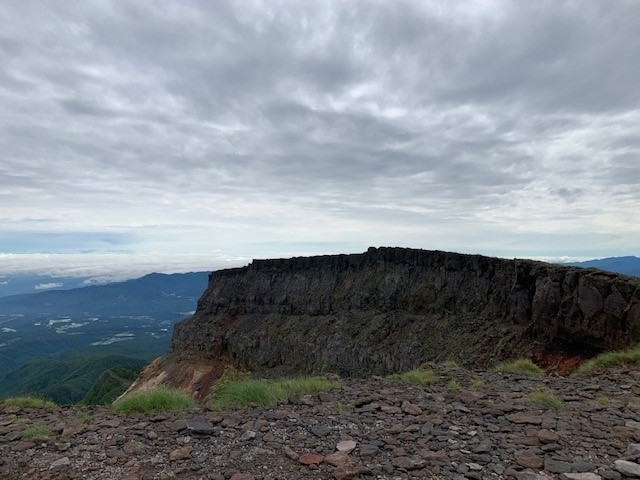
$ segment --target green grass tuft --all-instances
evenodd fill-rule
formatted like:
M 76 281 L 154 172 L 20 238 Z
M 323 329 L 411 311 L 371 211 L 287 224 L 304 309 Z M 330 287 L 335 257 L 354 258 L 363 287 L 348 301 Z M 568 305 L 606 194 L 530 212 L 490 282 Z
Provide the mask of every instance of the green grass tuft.
M 84 411 L 79 411 L 75 414 L 75 418 L 85 424 L 89 424 L 92 420 L 92 416 L 88 413 Z
M 280 384 L 287 392 L 287 396 L 296 396 L 312 394 L 328 391 L 338 386 L 338 382 L 323 377 L 319 377 L 300 377 L 287 379 L 283 379 L 276 381 L 276 384 Z
M 623 351 L 606 352 L 599 355 L 592 359 L 583 362 L 575 371 L 572 375 L 579 376 L 585 376 L 593 373 L 599 370 L 603 370 L 609 368 L 619 366 L 626 366 L 640 368 L 640 345 Z
M 270 380 L 252 379 L 233 382 L 226 382 L 222 385 L 217 385 L 207 403 L 209 407 L 215 410 L 237 410 L 253 404 L 267 407 L 275 405 L 286 400 L 290 397 L 318 393 L 330 390 L 336 387 L 338 383 L 323 377 L 301 377 L 297 378 Z
M 346 403 L 339 401 L 337 401 L 333 403 L 336 413 L 341 414 L 347 412 L 352 411 L 354 407 L 354 403 Z
M 487 382 L 483 379 L 473 379 L 470 383 L 470 387 L 474 389 L 482 388 L 483 387 L 487 385 Z
M 5 407 L 12 406 L 16 406 L 22 408 L 42 409 L 46 409 L 53 410 L 57 408 L 56 404 L 50 401 L 35 397 L 29 396 L 19 396 L 15 397 L 11 397 L 0 401 L 0 406 Z
M 442 367 L 450 369 L 454 369 L 459 367 L 459 364 L 454 360 L 447 360 L 442 363 Z
M 211 408 L 218 410 L 235 410 L 251 404 L 255 404 L 263 406 L 272 406 L 283 400 L 286 396 L 284 389 L 281 386 L 273 384 L 264 380 L 247 380 L 236 383 L 231 383 L 216 390 L 216 391 L 208 403 Z
M 180 411 L 187 410 L 195 406 L 196 402 L 192 397 L 180 391 L 166 388 L 161 388 L 152 390 L 135 392 L 120 399 L 113 403 L 113 409 L 118 413 L 123 413 L 127 414 L 132 413 L 161 412 L 168 411 Z
M 535 405 L 546 405 L 553 408 L 558 409 L 562 408 L 563 402 L 554 395 L 553 393 L 546 390 L 536 389 L 527 396 L 527 400 L 531 403 Z
M 544 376 L 546 372 L 536 365 L 529 359 L 516 359 L 518 360 L 507 361 L 499 363 L 495 368 L 496 371 L 504 373 L 517 374 L 532 376 Z
M 38 439 L 43 440 L 49 438 L 51 435 L 51 429 L 47 427 L 41 426 L 30 426 L 23 431 L 23 437 L 31 439 Z
M 456 379 L 451 379 L 446 385 L 448 389 L 452 390 L 457 391 L 461 389 L 461 385 L 459 383 Z
M 436 382 L 439 378 L 437 374 L 433 370 L 426 368 L 420 368 L 412 370 L 406 372 L 393 374 L 388 376 L 389 379 L 394 380 L 410 383 L 414 383 L 422 385 L 430 385 Z
M 224 368 L 223 374 L 216 382 L 214 386 L 214 390 L 223 388 L 230 384 L 238 383 L 243 381 L 247 381 L 252 379 L 251 373 L 237 368 L 232 365 L 228 364 Z
M 602 394 L 600 394 L 596 396 L 596 399 L 595 399 L 598 404 L 602 406 L 606 406 L 610 404 L 611 402 L 610 398 L 606 395 Z

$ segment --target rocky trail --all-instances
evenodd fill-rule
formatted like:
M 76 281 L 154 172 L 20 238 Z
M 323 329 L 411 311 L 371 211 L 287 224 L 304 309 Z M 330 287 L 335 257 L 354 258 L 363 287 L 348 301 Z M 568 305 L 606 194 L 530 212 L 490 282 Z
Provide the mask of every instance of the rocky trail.
M 67 406 L 51 411 L 6 407 L 0 411 L 0 479 L 207 479 L 211 480 L 308 479 L 400 479 L 413 478 L 456 479 L 583 480 L 640 478 L 640 372 L 620 370 L 583 379 L 556 377 L 539 378 L 439 366 L 435 369 L 442 379 L 429 387 L 377 377 L 365 379 L 340 379 L 340 386 L 331 392 L 297 398 L 273 408 L 251 408 L 234 412 L 216 412 L 203 408 L 184 412 L 141 415 L 117 415 L 106 407 Z M 531 401 L 534 390 L 550 393 L 563 403 L 558 408 Z M 24 434 L 30 426 L 48 429 L 48 438 L 34 439 Z

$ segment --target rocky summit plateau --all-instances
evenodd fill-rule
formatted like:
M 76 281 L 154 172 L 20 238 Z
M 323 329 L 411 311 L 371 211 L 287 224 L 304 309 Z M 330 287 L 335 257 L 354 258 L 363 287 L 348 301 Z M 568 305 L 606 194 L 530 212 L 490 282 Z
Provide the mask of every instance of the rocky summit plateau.
M 9 407 L 0 410 L 0 478 L 44 480 L 157 480 L 161 479 L 216 480 L 426 479 L 483 480 L 616 480 L 640 478 L 640 376 L 638 370 L 618 370 L 584 379 L 561 377 L 532 377 L 435 365 L 438 381 L 428 386 L 400 382 L 385 377 L 341 378 L 338 387 L 326 393 L 291 398 L 273 408 L 252 407 L 232 412 L 220 412 L 201 407 L 179 413 L 117 415 L 107 407 L 61 407 L 55 410 L 38 410 Z M 532 397 L 535 391 L 545 391 L 559 401 L 551 406 Z M 35 439 L 24 434 L 33 426 L 49 431 L 47 438 Z
M 180 388 L 203 400 L 228 364 L 265 376 L 331 372 L 345 377 L 379 375 L 409 370 L 425 362 L 453 360 L 467 367 L 484 368 L 504 359 L 535 355 L 542 359 L 557 352 L 585 358 L 599 352 L 627 348 L 640 342 L 640 279 L 597 270 L 567 267 L 528 260 L 509 260 L 482 256 L 403 248 L 372 248 L 361 254 L 337 255 L 254 261 L 246 267 L 213 272 L 193 316 L 175 325 L 168 354 L 147 366 L 131 390 L 164 385 Z

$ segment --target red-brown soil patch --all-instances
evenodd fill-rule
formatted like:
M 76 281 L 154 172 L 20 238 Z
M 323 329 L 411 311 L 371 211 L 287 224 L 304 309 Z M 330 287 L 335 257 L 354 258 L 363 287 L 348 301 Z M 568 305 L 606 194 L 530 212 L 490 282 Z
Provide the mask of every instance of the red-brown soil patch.
M 538 366 L 546 370 L 548 376 L 565 376 L 571 373 L 585 358 L 581 355 L 569 353 L 561 350 L 551 352 L 539 351 L 533 353 L 532 360 Z

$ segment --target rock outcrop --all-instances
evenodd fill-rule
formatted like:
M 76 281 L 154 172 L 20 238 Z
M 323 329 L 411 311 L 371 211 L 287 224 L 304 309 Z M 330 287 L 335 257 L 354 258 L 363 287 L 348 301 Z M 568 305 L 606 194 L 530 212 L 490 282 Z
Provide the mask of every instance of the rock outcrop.
M 508 357 L 521 357 L 535 350 L 559 348 L 587 353 L 624 348 L 640 342 L 640 280 L 597 270 L 566 267 L 527 260 L 509 260 L 472 255 L 401 248 L 371 248 L 363 254 L 322 256 L 256 261 L 245 267 L 214 272 L 193 316 L 176 325 L 168 354 L 147 368 L 132 388 L 161 383 L 182 387 L 203 398 L 228 363 L 262 374 L 332 372 L 345 376 L 362 376 L 408 370 L 426 361 L 453 360 L 470 367 L 483 367 Z

